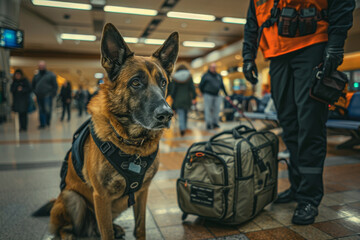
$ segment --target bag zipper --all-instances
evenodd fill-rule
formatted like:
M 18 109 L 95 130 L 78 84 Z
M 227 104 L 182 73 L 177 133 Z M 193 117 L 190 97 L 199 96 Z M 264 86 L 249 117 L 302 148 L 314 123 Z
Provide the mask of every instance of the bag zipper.
M 224 161 L 222 157 L 216 155 L 216 154 L 206 151 L 193 151 L 188 154 L 190 155 L 195 154 L 200 152 L 214 157 L 221 161 L 222 165 L 223 163 L 224 169 L 224 185 L 227 186 L 228 186 L 228 171 L 226 162 Z M 184 174 L 184 169 L 182 169 L 181 177 L 183 178 Z M 190 163 L 190 159 L 189 158 L 185 160 L 188 160 L 186 161 Z

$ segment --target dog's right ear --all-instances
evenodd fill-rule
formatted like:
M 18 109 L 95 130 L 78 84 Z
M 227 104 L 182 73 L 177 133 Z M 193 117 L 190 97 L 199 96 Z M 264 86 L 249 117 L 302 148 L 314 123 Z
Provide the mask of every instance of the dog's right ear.
M 114 25 L 110 23 L 107 23 L 104 28 L 103 31 L 101 43 L 101 61 L 102 65 L 107 72 L 110 80 L 113 81 L 119 73 L 121 67 L 124 63 L 127 58 L 133 56 L 134 54 L 129 48 L 120 34 Z

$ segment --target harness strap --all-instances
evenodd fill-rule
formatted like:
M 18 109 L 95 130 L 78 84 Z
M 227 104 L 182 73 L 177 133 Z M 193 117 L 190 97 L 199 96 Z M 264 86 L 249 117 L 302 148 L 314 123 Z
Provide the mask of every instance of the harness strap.
M 147 170 L 152 164 L 156 157 L 158 150 L 158 148 L 155 152 L 148 156 L 130 155 L 124 153 L 111 142 L 108 141 L 104 142 L 99 139 L 96 134 L 92 123 L 90 123 L 90 132 L 93 139 L 96 144 L 100 150 L 112 166 L 125 178 L 126 182 L 126 188 L 124 192 L 123 196 L 129 195 L 128 206 L 135 204 L 135 200 L 134 193 L 140 189 L 142 185 L 145 174 Z

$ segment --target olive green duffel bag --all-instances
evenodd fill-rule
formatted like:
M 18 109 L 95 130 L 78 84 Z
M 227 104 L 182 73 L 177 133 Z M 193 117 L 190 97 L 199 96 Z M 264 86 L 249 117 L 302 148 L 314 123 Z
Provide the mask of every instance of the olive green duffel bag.
M 257 131 L 242 125 L 232 130 L 222 132 L 214 136 L 207 142 L 194 143 L 188 150 L 181 169 L 181 175 L 177 182 L 178 205 L 183 212 L 183 220 L 186 219 L 187 214 L 192 214 L 200 216 L 210 220 L 220 221 L 226 224 L 238 224 L 246 221 L 252 218 L 268 204 L 275 200 L 277 193 L 277 185 L 278 163 L 277 159 L 278 149 L 278 139 L 276 135 L 267 131 Z

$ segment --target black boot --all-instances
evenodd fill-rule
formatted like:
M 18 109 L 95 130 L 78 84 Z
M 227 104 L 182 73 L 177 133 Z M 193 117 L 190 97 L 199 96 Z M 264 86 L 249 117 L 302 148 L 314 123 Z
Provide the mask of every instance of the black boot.
M 306 225 L 314 223 L 315 219 L 315 218 L 318 214 L 318 208 L 313 205 L 309 203 L 299 203 L 296 209 L 295 210 L 292 220 L 293 225 L 294 224 L 301 225 Z
M 277 200 L 276 200 L 273 202 L 277 204 L 280 203 L 288 203 L 294 201 L 295 201 L 295 193 L 291 190 L 289 189 L 279 194 L 278 195 L 278 196 Z

